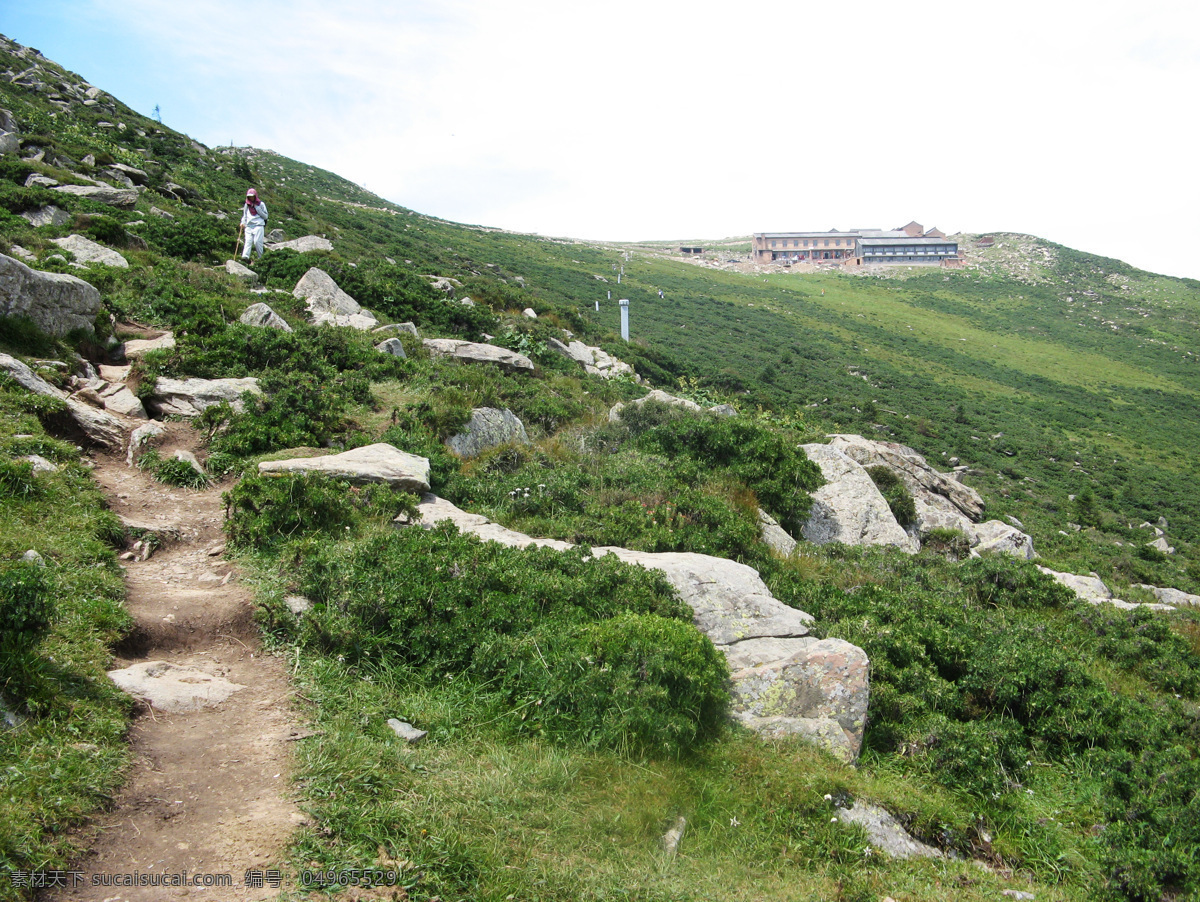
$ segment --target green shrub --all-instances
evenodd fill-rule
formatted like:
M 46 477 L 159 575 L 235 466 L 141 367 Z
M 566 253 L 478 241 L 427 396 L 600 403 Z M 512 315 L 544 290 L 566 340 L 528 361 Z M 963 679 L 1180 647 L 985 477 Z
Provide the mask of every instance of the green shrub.
M 271 476 L 253 474 L 244 477 L 223 496 L 227 509 L 225 528 L 231 545 L 238 548 L 265 549 L 285 540 L 312 535 L 340 536 L 343 531 L 357 529 L 363 522 L 388 522 L 402 513 L 415 515 L 415 496 L 382 485 L 354 486 L 345 481 L 316 475 L 286 474 Z
M 0 562 L 0 636 L 6 641 L 12 640 L 23 644 L 33 641 L 49 628 L 53 619 L 55 608 L 50 582 L 47 576 L 45 565 L 23 562 Z
M 32 462 L 0 460 L 0 498 L 9 498 L 13 499 L 28 497 L 38 494 L 39 488 L 33 472 Z
M 903 481 L 890 467 L 881 464 L 867 468 L 868 474 L 886 501 L 899 526 L 906 528 L 916 523 L 918 518 L 914 499 L 911 492 Z

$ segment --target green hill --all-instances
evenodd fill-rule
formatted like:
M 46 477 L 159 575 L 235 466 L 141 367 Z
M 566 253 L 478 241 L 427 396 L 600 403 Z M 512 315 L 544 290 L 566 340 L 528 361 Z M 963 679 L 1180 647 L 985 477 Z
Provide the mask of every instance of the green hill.
M 992 518 L 1018 520 L 1051 570 L 1098 574 L 1122 599 L 1152 602 L 1144 583 L 1200 594 L 1198 282 L 1155 275 L 1028 236 L 997 234 L 990 249 L 963 235 L 964 268 L 802 273 L 747 264 L 748 241 L 730 238 L 696 262 L 665 242 L 624 246 L 553 239 L 437 220 L 384 200 L 332 173 L 256 148 L 204 148 L 7 39 L 0 39 L 0 108 L 12 114 L 16 147 L 0 157 L 0 254 L 24 249 L 32 269 L 80 276 L 102 292 L 95 330 L 53 340 L 20 318 L 0 318 L 0 351 L 29 360 L 105 357 L 135 327 L 173 329 L 177 345 L 134 364 L 143 395 L 162 378 L 256 376 L 266 392 L 245 413 L 214 406 L 196 422 L 208 439 L 208 474 L 229 486 L 230 543 L 258 583 L 264 640 L 290 663 L 317 737 L 298 751 L 298 785 L 311 823 L 297 832 L 287 865 L 293 871 L 397 866 L 415 899 L 994 899 L 1010 884 L 1047 900 L 1200 898 L 1200 615 L 1087 606 L 1026 562 L 994 557 L 958 563 L 958 537 L 943 535 L 916 554 L 806 544 L 782 559 L 757 540 L 759 506 L 796 533 L 819 480 L 797 445 L 845 432 L 910 445 L 942 471 L 961 464 Z M 94 489 L 57 404 L 0 381 L 0 627 L 0 691 L 23 724 L 0 735 L 0 864 L 9 871 L 65 866 L 77 852 L 65 830 L 104 807 L 121 777 L 128 706 L 102 675 L 111 648 L 127 630 L 115 555 L 127 538 Z M 394 531 L 389 521 L 414 499 L 260 479 L 256 462 L 295 447 L 351 448 L 383 440 L 431 460 L 433 491 L 515 529 L 583 544 L 716 554 L 754 565 L 777 597 L 814 615 L 819 633 L 859 644 L 872 659 L 872 699 L 862 757 L 855 768 L 796 741 L 765 742 L 713 715 L 717 690 L 692 707 L 654 681 L 670 671 L 708 686 L 713 647 L 672 631 L 685 614 L 659 580 L 571 556 L 491 550 L 451 531 Z M 309 326 L 291 287 L 314 265 L 384 322 L 413 322 L 423 336 L 493 341 L 533 359 L 534 375 L 438 363 L 406 335 L 404 360 L 375 353 L 369 334 Z M 227 274 L 242 197 L 254 185 L 287 238 L 326 236 L 332 251 L 271 251 L 253 267 L 267 294 Z M 835 802 L 856 798 L 884 804 L 918 837 L 960 860 L 891 862 L 860 833 L 831 823 Z M 443 446 L 478 406 L 512 409 L 533 441 L 462 462 Z M 682 418 L 652 405 L 613 424 L 606 412 L 655 388 L 740 410 L 736 419 Z M 465 566 L 470 580 L 444 635 L 413 630 L 424 601 L 405 587 L 437 586 Z M 632 364 L 644 382 L 588 376 L 549 347 L 567 332 Z M 123 253 L 130 266 L 73 267 L 52 239 L 79 233 Z M 423 719 L 435 739 L 418 754 L 397 753 L 379 724 L 398 710 Z M 56 192 L 38 180 L 136 186 L 129 209 Z M 286 334 L 239 325 L 242 311 L 264 299 L 295 328 Z M 322 600 L 320 615 L 300 624 L 282 601 L 301 589 Z M 679 856 L 659 851 L 656 840 L 683 814 L 690 825 Z M 57 562 L 48 576 L 17 560 L 34 542 Z M 21 215 L 53 204 L 67 213 L 62 224 L 35 227 Z M 1145 522 L 1165 526 L 1173 554 L 1149 547 Z M 654 648 L 655 676 L 630 665 L 631 649 Z M 630 300 L 632 342 L 619 339 L 618 298 Z M 34 478 L 29 453 L 60 463 L 61 473 Z M 508 605 L 498 613 L 466 598 L 473 592 Z M 0 899 L 26 897 L 13 881 L 0 881 Z M 458 280 L 453 299 L 426 276 Z

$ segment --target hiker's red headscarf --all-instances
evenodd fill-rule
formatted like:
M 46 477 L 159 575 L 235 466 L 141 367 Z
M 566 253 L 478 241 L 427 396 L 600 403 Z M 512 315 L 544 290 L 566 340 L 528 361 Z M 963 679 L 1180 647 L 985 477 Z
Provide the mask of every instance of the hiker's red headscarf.
M 257 208 L 259 200 L 255 189 L 249 189 L 246 196 L 246 204 L 252 215 L 257 213 Z

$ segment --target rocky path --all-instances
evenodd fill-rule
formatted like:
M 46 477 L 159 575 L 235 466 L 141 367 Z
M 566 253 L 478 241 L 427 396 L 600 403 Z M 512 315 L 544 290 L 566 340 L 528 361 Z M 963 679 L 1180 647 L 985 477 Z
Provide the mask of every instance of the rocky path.
M 39 897 L 43 900 L 89 900 L 115 902 L 183 898 L 219 901 L 272 899 L 293 882 L 281 866 L 289 833 L 303 820 L 289 793 L 289 738 L 297 735 L 290 721 L 290 690 L 284 665 L 279 659 L 262 653 L 252 615 L 252 595 L 221 555 L 223 509 L 219 487 L 201 491 L 161 485 L 117 456 L 97 456 L 95 476 L 126 523 L 152 529 L 167 540 L 148 560 L 127 562 L 128 607 L 138 627 L 118 651 L 114 670 L 156 661 L 200 671 L 182 671 L 184 687 L 206 687 L 209 677 L 241 686 L 221 703 L 191 703 L 192 710 L 179 710 L 167 702 L 141 702 L 131 735 L 135 759 L 133 770 L 113 809 L 99 816 L 88 856 L 74 865 L 74 886 Z M 159 452 L 166 458 L 175 448 L 191 448 L 196 442 L 190 427 L 171 423 Z M 186 873 L 191 886 L 121 886 L 121 882 Z

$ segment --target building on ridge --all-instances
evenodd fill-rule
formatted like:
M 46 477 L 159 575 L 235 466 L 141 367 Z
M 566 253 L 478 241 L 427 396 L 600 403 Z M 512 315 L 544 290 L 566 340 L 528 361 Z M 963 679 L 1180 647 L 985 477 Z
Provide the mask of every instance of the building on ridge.
M 807 263 L 823 265 L 859 266 L 868 265 L 956 265 L 959 261 L 957 244 L 936 228 L 926 229 L 919 223 L 913 221 L 902 227 L 890 230 L 856 229 L 848 231 L 808 232 L 766 232 L 753 234 L 752 259 L 757 263 Z

